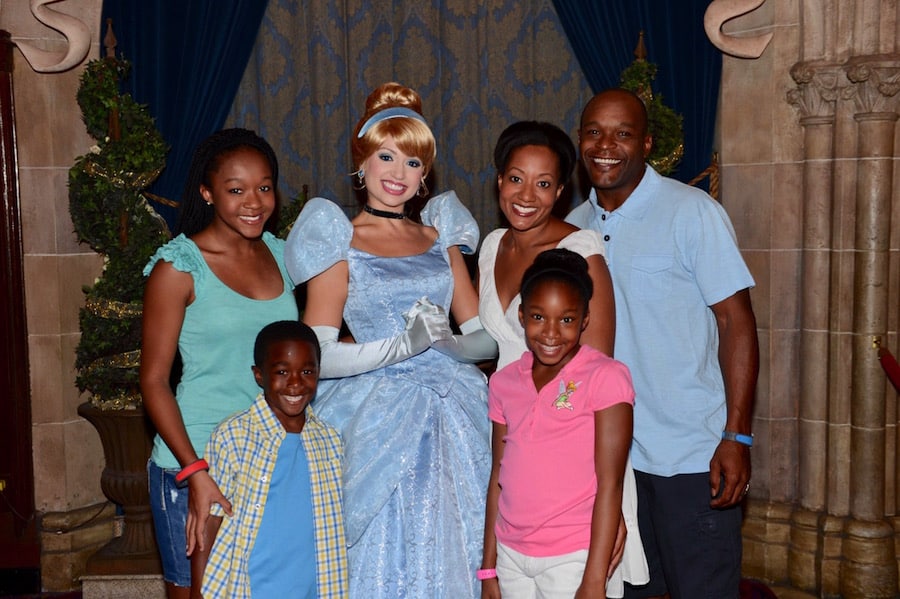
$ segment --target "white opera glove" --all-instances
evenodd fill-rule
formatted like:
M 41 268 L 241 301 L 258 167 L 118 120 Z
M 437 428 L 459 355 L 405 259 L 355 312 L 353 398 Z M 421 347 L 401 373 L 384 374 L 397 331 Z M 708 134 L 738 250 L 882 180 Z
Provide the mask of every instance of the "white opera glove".
M 429 337 L 432 343 L 440 339 L 452 337 L 453 333 L 446 312 L 442 306 L 434 304 L 426 297 L 422 297 L 414 303 L 410 309 L 403 314 L 406 320 L 406 327 L 409 331 L 417 321 L 421 321 L 426 328 Z
M 432 343 L 450 334 L 449 324 L 442 326 L 439 316 L 424 312 L 414 314 L 407 321 L 407 329 L 402 333 L 394 337 L 365 343 L 344 343 L 338 341 L 339 330 L 332 326 L 319 325 L 311 327 L 319 340 L 321 351 L 320 377 L 324 379 L 351 376 L 367 372 L 403 361 L 428 349 Z
M 484 329 L 478 316 L 476 316 L 459 325 L 462 335 L 454 335 L 449 338 L 441 339 L 432 343 L 431 347 L 461 362 L 474 363 L 492 359 L 498 357 L 498 346 L 496 342 Z

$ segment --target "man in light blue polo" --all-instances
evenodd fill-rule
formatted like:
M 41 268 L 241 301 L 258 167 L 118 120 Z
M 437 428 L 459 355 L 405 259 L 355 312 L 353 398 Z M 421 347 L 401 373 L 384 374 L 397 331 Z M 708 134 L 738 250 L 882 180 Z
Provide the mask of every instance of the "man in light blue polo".
M 593 186 L 588 200 L 568 214 L 568 222 L 603 234 L 616 300 L 615 357 L 630 367 L 636 392 L 632 457 L 638 488 L 640 530 L 651 571 L 650 584 L 626 588 L 625 598 L 661 597 L 668 592 L 671 599 L 738 598 L 741 560 L 741 501 L 749 489 L 752 412 L 759 361 L 756 325 L 748 289 L 755 285 L 736 244 L 734 230 L 723 208 L 702 191 L 659 175 L 645 162 L 652 146 L 644 103 L 632 92 L 615 88 L 595 95 L 583 110 L 579 136 L 581 157 Z

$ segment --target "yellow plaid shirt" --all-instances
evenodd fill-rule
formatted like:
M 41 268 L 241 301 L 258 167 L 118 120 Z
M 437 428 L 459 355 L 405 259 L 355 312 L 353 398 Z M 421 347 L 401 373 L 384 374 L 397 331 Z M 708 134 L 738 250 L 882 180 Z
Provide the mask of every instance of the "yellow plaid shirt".
M 206 455 L 212 478 L 217 481 L 222 492 L 231 501 L 234 517 L 228 517 L 216 503 L 212 506 L 210 515 L 224 517 L 209 557 L 201 590 L 205 599 L 250 599 L 250 586 L 248 572 L 249 559 L 264 512 L 269 487 L 279 449 L 286 433 L 261 393 L 250 408 L 226 419 L 214 431 L 207 446 Z M 314 532 L 316 547 L 316 575 L 319 599 L 342 599 L 347 596 L 347 565 L 342 506 L 342 457 L 340 437 L 336 430 L 317 418 L 307 407 L 307 420 L 300 436 L 309 465 Z

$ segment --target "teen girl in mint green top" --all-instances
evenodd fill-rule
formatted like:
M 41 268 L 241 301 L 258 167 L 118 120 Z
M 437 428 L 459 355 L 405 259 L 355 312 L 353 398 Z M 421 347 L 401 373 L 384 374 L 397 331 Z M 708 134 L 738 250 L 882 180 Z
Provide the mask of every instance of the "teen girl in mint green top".
M 200 458 L 212 431 L 222 420 L 236 412 L 247 409 L 260 391 L 251 371 L 253 343 L 260 330 L 269 323 L 278 320 L 296 320 L 299 314 L 292 290 L 293 285 L 283 265 L 283 241 L 265 232 L 262 238 L 279 266 L 284 283 L 284 292 L 272 300 L 256 300 L 237 293 L 222 282 L 209 268 L 196 244 L 182 234 L 159 249 L 144 270 L 148 275 L 158 260 L 171 263 L 177 271 L 189 273 L 193 279 L 195 299 L 185 310 L 185 316 L 178 339 L 178 347 L 183 363 L 183 373 L 174 393 L 191 443 Z M 164 469 L 181 469 L 178 461 L 161 436 L 156 435 L 151 460 Z
M 191 553 L 205 551 L 203 532 L 212 505 L 217 504 L 230 516 L 232 507 L 200 460 L 212 430 L 224 418 L 251 405 L 258 391 L 252 372 L 252 348 L 257 333 L 269 322 L 299 318 L 290 280 L 283 265 L 283 243 L 263 230 L 276 209 L 277 159 L 269 143 L 247 129 L 229 129 L 217 132 L 202 142 L 195 152 L 181 204 L 177 237 L 158 250 L 144 272 L 149 275 L 145 288 L 140 381 L 144 405 L 158 433 L 148 468 L 151 505 L 168 599 L 189 598 L 191 581 Z M 173 365 L 179 352 L 184 369 L 177 383 L 171 383 Z M 175 476 L 188 465 L 181 482 Z

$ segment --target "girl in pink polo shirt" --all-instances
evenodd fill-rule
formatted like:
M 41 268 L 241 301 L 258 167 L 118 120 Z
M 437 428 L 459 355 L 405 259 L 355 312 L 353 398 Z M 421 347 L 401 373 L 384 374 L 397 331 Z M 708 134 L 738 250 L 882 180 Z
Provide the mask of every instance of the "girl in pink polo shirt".
M 634 393 L 628 367 L 579 341 L 589 319 L 588 306 L 593 290 L 586 259 L 567 249 L 553 249 L 540 253 L 522 277 L 520 317 L 529 353 L 491 376 L 488 413 L 493 423 L 493 466 L 487 494 L 484 552 L 478 578 L 482 580 L 482 599 L 565 598 L 606 598 L 606 582 L 621 509 L 624 470 L 632 438 L 632 412 Z

